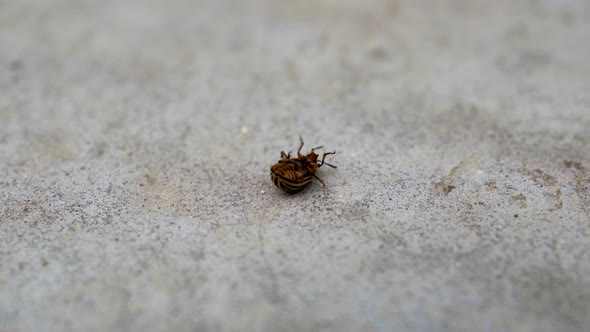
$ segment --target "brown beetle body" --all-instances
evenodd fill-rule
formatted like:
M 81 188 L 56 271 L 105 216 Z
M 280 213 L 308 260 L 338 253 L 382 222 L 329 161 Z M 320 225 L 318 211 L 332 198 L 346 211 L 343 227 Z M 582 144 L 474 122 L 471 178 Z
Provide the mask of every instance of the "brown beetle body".
M 309 154 L 303 155 L 300 153 L 304 143 L 300 136 L 300 145 L 296 158 L 291 158 L 290 154 L 286 154 L 281 150 L 281 160 L 270 168 L 270 175 L 273 182 L 278 188 L 290 194 L 296 193 L 302 190 L 311 183 L 314 176 L 324 186 L 324 181 L 315 175 L 320 166 L 325 164 L 331 167 L 335 168 L 337 167 L 324 162 L 326 156 L 337 152 L 328 152 L 323 154 L 322 159 L 318 164 L 318 157 L 320 156 L 313 151 L 322 147 L 313 148 Z

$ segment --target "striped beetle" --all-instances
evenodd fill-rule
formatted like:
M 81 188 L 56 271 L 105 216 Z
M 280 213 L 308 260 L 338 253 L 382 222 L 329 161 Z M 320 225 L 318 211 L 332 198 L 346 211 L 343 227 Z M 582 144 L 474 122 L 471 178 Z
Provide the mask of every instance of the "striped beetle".
M 314 177 L 324 186 L 323 180 L 315 175 L 319 167 L 325 164 L 333 168 L 338 168 L 335 166 L 324 162 L 326 155 L 336 154 L 336 151 L 324 153 L 320 162 L 318 162 L 319 155 L 313 151 L 323 148 L 321 146 L 311 149 L 310 153 L 304 156 L 300 153 L 304 143 L 300 135 L 300 144 L 296 158 L 291 158 L 290 153 L 286 154 L 281 150 L 281 159 L 274 165 L 270 168 L 270 175 L 273 182 L 278 188 L 290 194 L 296 193 L 302 190 L 311 183 Z

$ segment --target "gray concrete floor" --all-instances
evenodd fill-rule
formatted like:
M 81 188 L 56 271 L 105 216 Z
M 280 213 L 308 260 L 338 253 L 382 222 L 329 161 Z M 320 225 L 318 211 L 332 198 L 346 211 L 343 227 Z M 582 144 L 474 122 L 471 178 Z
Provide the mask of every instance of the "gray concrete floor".
M 590 6 L 588 1 L 378 1 L 32 1 L 0 1 L 0 331 L 590 331 Z M 325 189 L 315 183 L 298 195 L 288 196 L 273 186 L 268 173 L 282 149 L 296 151 L 300 133 L 310 148 L 321 144 L 338 152 L 328 160 L 339 169 L 321 168 Z

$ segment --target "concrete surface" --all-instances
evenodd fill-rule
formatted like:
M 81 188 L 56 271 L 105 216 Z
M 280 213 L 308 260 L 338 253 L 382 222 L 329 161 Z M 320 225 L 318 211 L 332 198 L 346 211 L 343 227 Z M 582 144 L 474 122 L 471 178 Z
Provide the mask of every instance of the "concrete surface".
M 12 1 L 0 1 L 0 331 L 590 331 L 590 6 L 588 1 L 339 1 Z M 272 186 L 268 172 L 282 150 L 296 150 L 300 133 L 310 147 L 322 144 L 339 152 L 328 160 L 340 168 L 320 170 L 327 188 L 315 184 L 296 196 L 285 195 Z

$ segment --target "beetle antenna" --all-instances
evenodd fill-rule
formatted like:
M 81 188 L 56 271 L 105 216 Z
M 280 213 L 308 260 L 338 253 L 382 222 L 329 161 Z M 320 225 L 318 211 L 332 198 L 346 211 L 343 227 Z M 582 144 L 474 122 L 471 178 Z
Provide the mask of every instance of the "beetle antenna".
M 312 147 L 312 152 L 314 150 L 318 150 L 324 147 L 323 146 L 322 144 L 321 146 L 320 146 L 313 148 Z
M 333 168 L 337 168 L 337 166 L 324 162 L 319 166 L 324 165 L 326 165 L 332 167 Z

